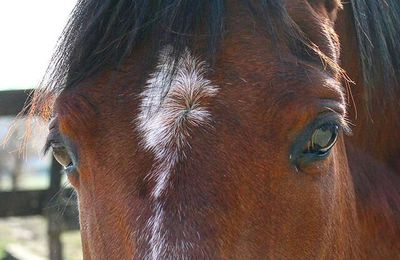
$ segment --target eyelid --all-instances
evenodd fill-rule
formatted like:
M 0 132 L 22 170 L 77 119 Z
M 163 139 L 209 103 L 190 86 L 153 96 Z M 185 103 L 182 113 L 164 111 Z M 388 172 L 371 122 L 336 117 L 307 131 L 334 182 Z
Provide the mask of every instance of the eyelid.
M 319 117 L 323 117 L 328 114 L 334 114 L 330 116 L 332 117 L 336 117 L 336 123 L 337 123 L 341 126 L 341 130 L 347 135 L 351 135 L 350 121 L 347 119 L 346 114 L 346 109 L 344 104 L 335 100 L 329 99 L 320 99 L 319 104 L 323 109 L 324 110 L 319 113 L 318 112 L 317 118 Z
M 46 142 L 42 150 L 44 155 L 47 154 L 47 153 L 53 145 L 54 144 L 62 144 L 61 140 L 62 140 L 60 135 L 57 129 L 56 128 L 52 128 L 49 133 L 47 137 Z
M 329 99 L 320 99 L 319 101 L 319 105 L 325 109 L 336 113 L 342 116 L 346 114 L 346 108 L 344 104 L 335 100 Z
M 320 117 L 326 117 L 325 122 L 327 123 L 331 123 L 333 122 L 337 124 L 340 128 L 339 130 L 340 130 L 346 135 L 351 135 L 352 131 L 350 126 L 350 122 L 348 120 L 343 114 L 329 108 L 326 108 L 330 111 L 328 112 L 326 112 L 326 111 L 319 114 L 318 114 L 317 118 Z M 318 125 L 313 129 L 315 130 L 318 126 Z M 333 121 L 329 121 L 330 118 Z

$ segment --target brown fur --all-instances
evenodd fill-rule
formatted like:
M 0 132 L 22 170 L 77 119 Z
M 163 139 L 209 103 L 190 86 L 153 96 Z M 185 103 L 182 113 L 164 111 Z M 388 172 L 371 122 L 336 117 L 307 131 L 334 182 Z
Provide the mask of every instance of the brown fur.
M 289 161 L 290 146 L 300 131 L 320 113 L 327 110 L 323 102 L 327 100 L 335 104 L 336 112 L 344 119 L 351 102 L 338 82 L 342 80 L 340 73 L 330 74 L 321 66 L 301 61 L 289 54 L 279 57 L 271 43 L 242 4 L 231 1 L 226 10 L 229 15 L 226 22 L 228 31 L 221 43 L 221 49 L 209 79 L 221 89 L 209 106 L 214 121 L 212 129 L 195 128 L 191 134 L 191 149 L 186 160 L 173 171 L 167 191 L 162 197 L 166 219 L 164 225 L 168 229 L 167 244 L 182 240 L 195 245 L 189 250 L 179 253 L 190 259 L 218 258 L 229 259 L 396 259 L 400 249 L 399 214 L 399 176 L 393 166 L 398 157 L 399 145 L 392 140 L 399 140 L 399 131 L 385 131 L 385 129 L 398 129 L 393 121 L 376 120 L 374 133 L 365 128 L 366 112 L 360 109 L 356 120 L 350 107 L 350 117 L 356 124 L 353 137 L 341 137 L 328 158 L 297 171 Z M 140 135 L 132 123 L 139 110 L 140 88 L 132 86 L 144 86 L 149 70 L 140 65 L 148 50 L 144 45 L 124 66 L 122 71 L 114 73 L 108 72 L 85 80 L 77 87 L 64 91 L 57 99 L 54 110 L 59 122 L 59 131 L 77 145 L 80 159 L 78 171 L 68 176 L 78 193 L 83 247 L 85 259 L 119 259 L 144 258 L 149 246 L 149 235 L 145 226 L 152 213 L 150 194 L 155 182 L 146 178 L 154 162 L 153 155 L 140 146 Z M 309 39 L 333 62 L 339 63 L 339 40 L 343 47 L 341 62 L 348 75 L 359 84 L 352 88 L 356 104 L 361 104 L 360 67 L 355 49 L 354 34 L 345 31 L 351 30 L 348 9 L 339 14 L 338 29 L 339 39 L 334 32 L 333 23 L 340 6 L 338 1 L 299 1 L 286 2 L 288 12 Z M 388 112 L 389 118 L 397 116 L 398 111 Z M 106 84 L 112 78 L 113 88 Z M 165 258 L 174 254 L 167 250 Z

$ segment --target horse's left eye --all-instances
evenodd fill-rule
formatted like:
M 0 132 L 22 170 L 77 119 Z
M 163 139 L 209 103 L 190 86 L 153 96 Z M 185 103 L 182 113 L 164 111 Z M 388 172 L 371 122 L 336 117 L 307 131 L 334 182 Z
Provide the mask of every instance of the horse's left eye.
M 338 125 L 332 124 L 326 124 L 314 130 L 310 140 L 308 142 L 306 147 L 304 151 L 304 153 L 310 153 L 319 156 L 323 156 L 327 154 L 329 152 L 336 142 L 338 137 L 339 127 Z

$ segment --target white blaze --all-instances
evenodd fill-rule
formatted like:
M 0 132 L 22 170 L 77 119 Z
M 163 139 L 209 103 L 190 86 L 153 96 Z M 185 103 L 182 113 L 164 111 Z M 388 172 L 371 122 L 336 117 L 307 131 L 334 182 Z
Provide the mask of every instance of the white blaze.
M 187 49 L 178 60 L 174 71 L 172 68 L 173 60 L 171 48 L 165 48 L 161 53 L 155 72 L 151 74 L 144 91 L 141 95 L 142 99 L 138 119 L 138 128 L 142 138 L 142 146 L 154 154 L 155 163 L 148 177 L 155 180 L 155 186 L 152 193 L 154 203 L 153 210 L 153 215 L 148 222 L 148 226 L 151 230 L 150 239 L 151 252 L 149 256 L 153 259 L 163 258 L 166 249 L 165 236 L 166 230 L 163 230 L 163 224 L 164 214 L 162 201 L 160 197 L 166 190 L 171 173 L 179 161 L 185 159 L 185 152 L 190 146 L 190 135 L 193 128 L 207 125 L 211 123 L 211 115 L 207 108 L 208 100 L 217 94 L 217 87 L 204 77 L 206 67 L 204 63 L 193 57 Z

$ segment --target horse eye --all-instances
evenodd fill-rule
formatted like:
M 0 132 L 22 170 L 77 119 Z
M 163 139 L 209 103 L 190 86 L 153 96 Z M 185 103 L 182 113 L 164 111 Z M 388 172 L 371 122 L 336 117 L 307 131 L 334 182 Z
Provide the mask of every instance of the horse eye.
M 336 142 L 338 137 L 339 127 L 338 125 L 330 124 L 326 124 L 316 129 L 313 133 L 310 140 L 308 142 L 305 151 L 304 149 L 304 153 L 310 153 L 318 155 L 324 155 L 328 153 L 334 145 Z
M 71 158 L 66 148 L 62 146 L 58 146 L 52 146 L 53 155 L 56 160 L 65 168 L 66 168 L 73 165 L 72 159 Z

